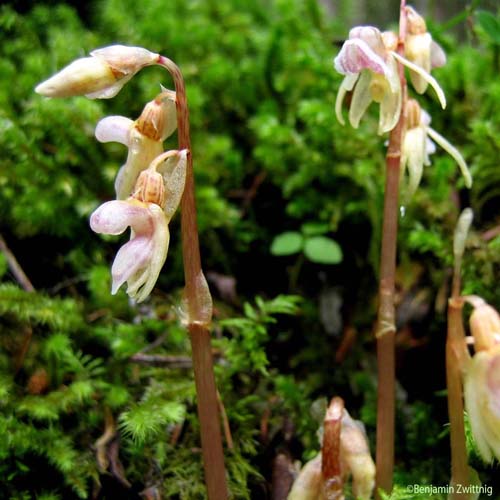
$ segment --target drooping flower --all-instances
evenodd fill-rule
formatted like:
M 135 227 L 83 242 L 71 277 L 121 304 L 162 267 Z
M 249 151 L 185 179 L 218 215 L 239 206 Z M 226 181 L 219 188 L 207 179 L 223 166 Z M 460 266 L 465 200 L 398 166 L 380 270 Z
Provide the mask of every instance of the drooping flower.
M 441 67 L 446 63 L 446 55 L 441 47 L 433 40 L 431 35 L 427 31 L 425 20 L 411 7 L 407 5 L 406 9 L 407 19 L 407 32 L 405 40 L 405 57 L 411 62 L 417 65 L 429 74 L 432 68 Z M 414 88 L 419 94 L 423 94 L 427 90 L 428 83 L 421 75 L 410 69 L 410 77 Z
M 347 92 L 353 90 L 352 100 L 349 111 L 349 121 L 353 127 L 357 128 L 362 117 L 373 100 L 380 104 L 380 109 L 378 133 L 382 134 L 393 129 L 398 121 L 401 109 L 402 97 L 401 85 L 398 73 L 397 60 L 422 76 L 435 89 L 443 109 L 446 104 L 444 94 L 434 78 L 421 68 L 395 53 L 397 37 L 390 32 L 382 34 L 377 28 L 369 26 L 354 27 L 349 34 L 349 38 L 343 45 L 341 50 L 334 61 L 335 69 L 340 73 L 346 75 L 339 89 L 335 106 L 336 115 L 340 123 L 344 124 L 341 110 L 343 101 Z
M 166 258 L 169 242 L 169 231 L 165 215 L 161 207 L 153 203 L 145 203 L 134 199 L 109 201 L 100 206 L 90 217 L 90 226 L 94 232 L 115 235 L 122 234 L 130 225 L 132 232 L 130 241 L 121 247 L 115 258 L 112 268 L 112 295 L 127 281 L 128 286 L 127 293 L 139 302 L 143 301 L 149 294 L 153 288 Z
M 84 95 L 90 98 L 113 98 L 129 80 L 142 68 L 156 63 L 160 56 L 143 48 L 118 45 L 113 45 L 92 51 L 89 57 L 77 59 L 47 80 L 41 83 L 35 88 L 36 92 L 47 97 L 66 97 Z
M 104 203 L 91 215 L 90 226 L 94 232 L 114 235 L 118 235 L 124 232 L 127 227 L 131 227 L 131 237 L 129 242 L 122 246 L 115 258 L 112 268 L 112 295 L 126 282 L 128 295 L 140 303 L 150 294 L 156 282 L 167 255 L 170 237 L 168 225 L 181 199 L 184 187 L 186 167 L 187 150 L 179 151 L 169 151 L 161 155 L 151 163 L 150 168 L 140 173 L 133 195 L 126 200 L 115 200 Z M 161 174 L 156 170 L 161 168 L 165 169 Z
M 429 155 L 435 152 L 436 149 L 433 140 L 449 153 L 457 163 L 464 178 L 466 186 L 470 188 L 472 184 L 472 178 L 465 161 L 459 151 L 437 132 L 430 127 L 431 118 L 425 111 L 421 109 L 417 101 L 413 99 L 409 99 L 406 105 L 406 129 L 402 146 L 401 165 L 403 176 L 406 168 L 408 172 L 407 196 L 410 198 L 414 195 L 420 183 L 423 172 L 423 167 L 430 165 L 430 160 Z
M 128 154 L 126 163 L 120 169 L 115 181 L 115 187 L 117 198 L 122 200 L 130 196 L 140 172 L 147 168 L 150 163 L 163 152 L 163 141 L 175 131 L 177 125 L 176 116 L 176 105 L 175 92 L 163 88 L 163 91 L 145 106 L 140 116 L 136 121 L 120 116 L 111 116 L 103 119 L 96 125 L 95 136 L 101 142 L 118 142 L 128 147 Z
M 339 122 L 345 124 L 341 112 L 342 103 L 346 93 L 354 89 L 349 114 L 349 121 L 353 127 L 357 128 L 361 119 L 371 102 L 374 101 L 380 104 L 379 134 L 392 130 L 398 121 L 401 108 L 402 97 L 401 86 L 398 74 L 397 65 L 386 49 L 380 32 L 377 28 L 369 26 L 355 27 L 349 32 L 349 38 L 344 44 L 340 52 L 334 60 L 335 69 L 340 73 L 346 75 L 341 85 L 337 96 L 335 109 Z
M 492 462 L 494 457 L 500 461 L 500 345 L 499 341 L 500 331 L 500 317 L 496 310 L 477 297 L 465 298 L 476 305 L 470 319 L 471 331 L 474 337 L 476 353 L 468 362 L 465 370 L 464 385 L 464 395 L 465 405 L 469 418 L 472 433 L 481 457 L 487 462 Z

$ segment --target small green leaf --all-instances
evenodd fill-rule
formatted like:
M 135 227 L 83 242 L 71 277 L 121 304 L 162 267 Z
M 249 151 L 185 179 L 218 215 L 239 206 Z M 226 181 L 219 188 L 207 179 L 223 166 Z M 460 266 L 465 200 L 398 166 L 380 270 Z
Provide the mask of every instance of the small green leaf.
M 316 236 L 306 240 L 304 248 L 304 253 L 309 260 L 316 263 L 325 264 L 336 264 L 341 262 L 343 258 L 342 251 L 337 242 L 330 238 L 323 236 Z
M 476 12 L 477 21 L 481 27 L 484 31 L 490 38 L 495 44 L 500 44 L 500 24 L 499 19 L 490 12 L 483 10 L 481 10 Z
M 301 234 L 297 232 L 285 232 L 276 236 L 273 240 L 271 247 L 271 254 L 277 256 L 282 256 L 291 255 L 297 253 L 301 251 L 303 246 L 303 238 Z
M 323 235 L 329 231 L 329 226 L 327 223 L 315 222 L 305 222 L 301 227 L 302 233 L 306 236 L 312 236 Z

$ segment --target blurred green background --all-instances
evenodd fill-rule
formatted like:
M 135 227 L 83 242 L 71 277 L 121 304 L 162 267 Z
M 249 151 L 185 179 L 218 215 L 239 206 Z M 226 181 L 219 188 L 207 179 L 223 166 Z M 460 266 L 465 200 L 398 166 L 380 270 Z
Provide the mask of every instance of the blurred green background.
M 33 92 L 34 85 L 94 48 L 116 43 L 142 46 L 172 58 L 184 72 L 190 109 L 202 261 L 215 298 L 214 340 L 217 378 L 235 445 L 225 454 L 233 498 L 273 498 L 272 473 L 276 455 L 283 453 L 290 463 L 311 458 L 317 451 L 318 410 L 326 399 L 339 394 L 354 417 L 365 421 L 373 452 L 375 417 L 375 346 L 371 335 L 375 314 L 384 171 L 385 138 L 376 135 L 377 114 L 374 105 L 357 131 L 337 124 L 332 106 L 342 77 L 334 72 L 332 61 L 353 24 L 371 24 L 395 28 L 399 13 L 398 2 L 346 1 L 139 1 L 91 1 L 80 7 L 54 2 L 11 2 L 0 7 L 0 234 L 37 291 L 21 290 L 2 252 L 0 259 L 0 497 L 17 499 L 96 498 L 204 498 L 194 390 L 189 361 L 189 340 L 176 318 L 183 280 L 178 216 L 172 221 L 170 254 L 151 299 L 139 306 L 128 301 L 124 291 L 110 297 L 110 265 L 124 237 L 104 237 L 91 233 L 87 218 L 99 204 L 114 197 L 113 180 L 127 153 L 121 145 L 97 143 L 92 134 L 100 118 L 114 113 L 135 119 L 163 85 L 173 87 L 168 75 L 159 68 L 146 68 L 111 101 L 44 99 Z M 451 240 L 457 216 L 468 205 L 476 213 L 464 263 L 464 288 L 499 307 L 500 91 L 500 19 L 495 2 L 428 2 L 416 6 L 426 18 L 429 30 L 448 54 L 448 64 L 433 73 L 447 94 L 448 108 L 442 112 L 431 90 L 417 99 L 432 116 L 432 126 L 462 151 L 474 176 L 473 190 L 467 191 L 452 159 L 438 149 L 416 195 L 401 211 L 398 262 L 398 325 L 397 346 L 398 406 L 396 452 L 397 484 L 449 484 L 449 455 L 444 370 L 445 309 L 452 267 Z M 471 442 L 471 462 L 484 482 L 500 489 L 497 468 L 483 466 L 476 457 Z M 161 367 L 131 360 L 136 353 L 159 355 Z M 107 429 L 112 439 L 99 441 Z M 174 136 L 165 147 L 176 147 Z

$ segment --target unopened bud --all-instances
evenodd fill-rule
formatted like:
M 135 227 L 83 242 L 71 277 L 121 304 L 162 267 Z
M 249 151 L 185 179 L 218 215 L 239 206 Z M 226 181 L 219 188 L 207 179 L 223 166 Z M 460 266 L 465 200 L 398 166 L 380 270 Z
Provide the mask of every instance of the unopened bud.
M 407 27 L 409 34 L 415 35 L 416 34 L 422 34 L 427 32 L 426 22 L 423 17 L 418 14 L 412 7 L 408 6 L 406 7 L 407 23 Z
M 420 126 L 421 122 L 421 109 L 419 103 L 414 99 L 408 99 L 405 109 L 406 115 L 406 123 L 407 129 L 412 129 Z
M 165 201 L 165 188 L 163 176 L 153 169 L 149 168 L 141 172 L 136 182 L 135 188 L 132 197 L 145 203 L 153 203 L 163 208 Z
M 476 299 L 476 304 L 470 318 L 470 327 L 475 341 L 474 344 L 476 352 L 483 350 L 487 350 L 498 344 L 497 339 L 500 334 L 500 317 L 497 311 L 491 306 L 477 297 L 473 297 Z M 471 297 L 465 299 L 471 302 Z
M 155 141 L 163 141 L 173 133 L 177 125 L 176 120 L 176 96 L 175 92 L 168 90 L 164 90 L 153 100 L 146 104 L 139 118 L 137 119 L 135 127 L 144 135 Z
M 119 45 L 115 45 L 92 51 L 90 57 L 78 59 L 71 63 L 56 74 L 36 87 L 34 91 L 47 97 L 66 97 L 84 95 L 90 98 L 110 98 L 115 96 L 127 81 L 131 79 L 139 70 L 148 65 L 154 64 L 158 59 L 159 55 L 142 48 Z

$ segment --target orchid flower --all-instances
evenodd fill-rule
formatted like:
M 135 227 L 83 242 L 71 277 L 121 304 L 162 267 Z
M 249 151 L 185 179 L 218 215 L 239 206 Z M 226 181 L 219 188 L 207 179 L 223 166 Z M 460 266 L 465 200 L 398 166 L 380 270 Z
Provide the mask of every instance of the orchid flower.
M 469 361 L 465 369 L 464 388 L 464 398 L 473 436 L 481 457 L 487 462 L 492 462 L 494 456 L 500 462 L 500 345 L 499 341 L 500 331 L 500 317 L 496 310 L 477 297 L 464 297 L 467 301 L 471 302 L 475 307 L 470 319 L 471 330 L 474 337 L 476 353 Z
M 112 295 L 127 281 L 127 294 L 138 302 L 143 301 L 151 293 L 167 256 L 170 236 L 168 226 L 169 222 L 180 202 L 184 188 L 187 158 L 187 151 L 169 151 L 161 155 L 152 162 L 149 168 L 139 175 L 133 195 L 126 200 L 117 200 L 104 203 L 91 215 L 90 226 L 94 232 L 115 235 L 122 234 L 130 225 L 132 238 L 119 251 L 115 258 L 112 268 Z M 163 168 L 163 173 L 156 171 Z
M 362 117 L 373 100 L 380 104 L 380 111 L 378 133 L 381 134 L 392 130 L 398 122 L 401 110 L 402 92 L 398 71 L 397 60 L 424 78 L 435 90 L 443 108 L 447 104 L 442 90 L 434 78 L 417 65 L 407 60 L 395 52 L 397 45 L 397 38 L 393 33 L 389 32 L 382 34 L 377 28 L 369 26 L 362 26 L 351 29 L 348 40 L 344 43 L 341 50 L 334 61 L 335 69 L 340 73 L 346 75 L 339 89 L 336 100 L 335 109 L 337 118 L 341 124 L 345 124 L 341 110 L 343 101 L 347 92 L 353 90 L 352 100 L 349 112 L 349 121 L 353 127 L 357 128 Z
M 120 169 L 115 181 L 115 187 L 117 198 L 122 200 L 128 198 L 131 193 L 139 174 L 157 157 L 163 152 L 163 141 L 175 131 L 177 125 L 176 116 L 176 105 L 175 92 L 165 89 L 152 101 L 147 104 L 136 122 L 121 116 L 111 116 L 103 119 L 96 125 L 95 136 L 101 142 L 118 142 L 128 147 L 128 154 L 126 163 Z
M 432 68 L 441 67 L 446 63 L 446 55 L 441 47 L 433 40 L 431 35 L 427 31 L 425 20 L 411 7 L 406 7 L 407 19 L 407 34 L 405 40 L 405 57 L 428 73 L 430 73 Z M 410 78 L 413 86 L 419 94 L 423 94 L 427 90 L 428 83 L 421 75 L 410 69 Z
M 412 197 L 416 191 L 420 183 L 423 172 L 423 167 L 430 165 L 429 155 L 434 153 L 436 149 L 435 145 L 432 139 L 450 154 L 457 163 L 465 180 L 466 187 L 470 188 L 472 184 L 472 178 L 465 161 L 459 151 L 437 132 L 429 126 L 431 121 L 430 115 L 423 110 L 422 111 L 417 101 L 410 99 L 406 105 L 406 119 L 407 129 L 405 133 L 402 146 L 401 165 L 403 172 L 408 168 L 408 179 L 407 194 L 408 198 Z
M 89 98 L 113 98 L 129 80 L 143 67 L 156 64 L 160 56 L 143 48 L 118 45 L 114 45 L 92 51 L 89 57 L 77 59 L 47 80 L 41 83 L 35 88 L 36 92 L 47 97 L 66 97 L 84 95 Z

